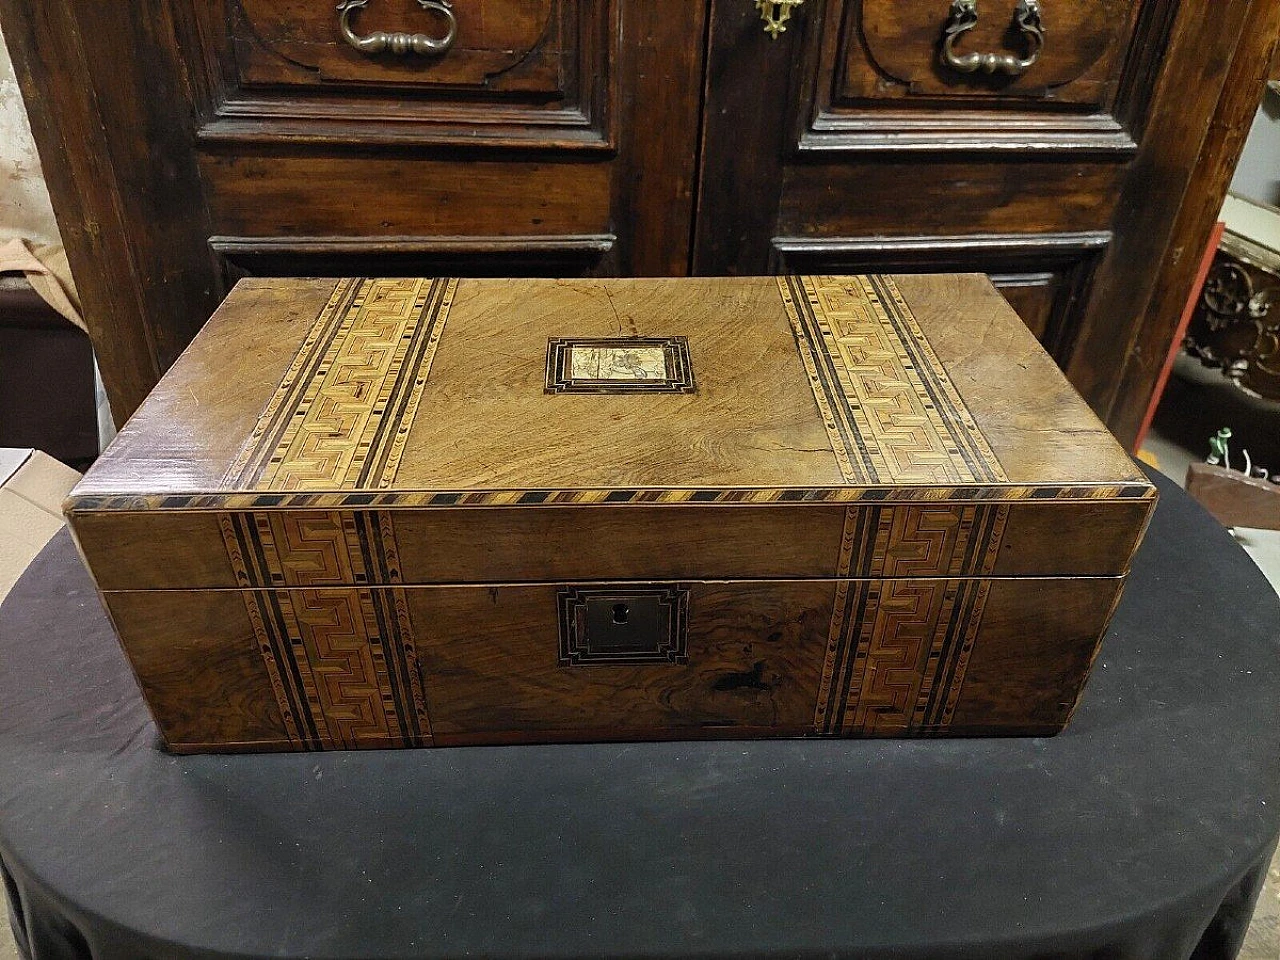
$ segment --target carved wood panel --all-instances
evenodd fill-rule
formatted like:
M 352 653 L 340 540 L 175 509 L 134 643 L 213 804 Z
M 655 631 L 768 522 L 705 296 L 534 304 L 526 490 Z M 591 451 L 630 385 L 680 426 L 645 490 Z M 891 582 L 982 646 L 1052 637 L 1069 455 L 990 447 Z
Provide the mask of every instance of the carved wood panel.
M 478 88 L 489 91 L 515 91 L 562 94 L 562 57 L 571 56 L 576 45 L 574 18 L 565 16 L 574 5 L 551 0 L 458 0 L 453 6 L 457 38 L 446 53 L 439 55 L 362 54 L 338 36 L 338 16 L 333 4 L 293 0 L 230 0 L 231 27 L 241 85 L 404 84 Z M 419 32 L 429 36 L 443 36 L 447 26 L 439 15 L 421 8 L 415 0 L 372 0 L 351 19 L 360 36 L 376 32 Z
M 1149 13 L 1159 5 L 1145 0 L 1093 0 L 1083 3 L 1042 0 L 1038 8 L 1044 30 L 1042 46 L 1019 27 L 1019 0 L 978 0 L 976 21 L 958 35 L 957 54 L 989 54 L 1035 60 L 1022 72 L 959 71 L 943 62 L 943 39 L 957 23 L 956 7 L 948 0 L 849 0 L 828 3 L 822 16 L 810 24 L 807 78 L 804 82 L 798 144 L 801 150 L 998 148 L 1033 151 L 1082 149 L 1128 153 L 1136 149 L 1135 125 L 1144 109 L 1140 96 L 1127 97 L 1126 74 L 1162 40 L 1163 20 Z
M 180 10 L 178 20 L 188 32 L 182 44 L 198 67 L 196 79 L 205 96 L 198 136 L 203 142 L 331 142 L 357 144 L 415 143 L 608 150 L 613 145 L 608 120 L 615 93 L 611 64 L 616 60 L 619 10 L 615 0 L 456 0 L 449 9 L 455 21 L 453 40 L 444 51 L 425 53 L 359 50 L 343 36 L 339 11 L 331 4 L 300 0 L 225 0 L 193 10 Z M 438 10 L 424 9 L 418 0 L 368 0 L 348 13 L 351 32 L 360 38 L 379 33 L 416 33 L 440 39 L 450 28 Z
M 939 42 L 951 14 L 948 0 L 906 3 L 900 0 L 866 0 L 844 4 L 844 42 L 837 55 L 836 94 L 838 101 L 896 98 L 925 95 L 974 98 L 981 100 L 1033 99 L 1100 107 L 1108 103 L 1138 0 L 1091 0 L 1085 3 L 1047 2 L 1041 5 L 1047 40 L 1035 64 L 1022 76 L 966 74 L 945 67 L 939 54 Z M 976 26 L 965 33 L 957 49 L 963 52 L 1024 52 L 1026 42 L 1014 27 L 1016 0 L 981 0 Z

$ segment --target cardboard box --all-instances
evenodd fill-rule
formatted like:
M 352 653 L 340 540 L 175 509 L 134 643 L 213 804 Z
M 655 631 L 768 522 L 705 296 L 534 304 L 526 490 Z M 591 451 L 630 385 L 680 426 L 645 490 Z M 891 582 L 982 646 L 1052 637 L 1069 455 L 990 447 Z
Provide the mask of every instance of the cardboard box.
M 4 598 L 37 554 L 64 525 L 60 504 L 81 476 L 77 472 L 45 454 L 28 448 L 0 448 L 0 601 Z

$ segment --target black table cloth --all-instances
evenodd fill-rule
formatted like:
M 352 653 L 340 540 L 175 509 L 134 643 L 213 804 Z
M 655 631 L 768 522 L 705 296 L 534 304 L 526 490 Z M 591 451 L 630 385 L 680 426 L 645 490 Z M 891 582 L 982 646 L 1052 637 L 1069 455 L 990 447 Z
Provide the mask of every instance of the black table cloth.
M 90 584 L 65 533 L 47 547 L 0 610 L 0 854 L 20 940 L 35 960 L 198 957 L 819 956 L 874 958 L 1171 958 L 1235 956 L 1280 828 L 1280 603 L 1253 564 L 1222 529 L 1172 485 L 1161 483 L 1162 501 L 1075 722 L 1059 738 L 950 741 L 782 741 L 480 748 L 385 752 L 177 758 L 164 754 Z

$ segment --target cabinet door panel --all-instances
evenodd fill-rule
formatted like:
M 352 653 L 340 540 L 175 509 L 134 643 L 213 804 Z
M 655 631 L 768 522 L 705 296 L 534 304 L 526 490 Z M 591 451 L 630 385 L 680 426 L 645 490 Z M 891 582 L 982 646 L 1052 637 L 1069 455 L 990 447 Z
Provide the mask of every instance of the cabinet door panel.
M 811 37 L 799 93 L 798 147 L 802 150 L 959 149 L 976 147 L 1035 152 L 1076 150 L 1131 153 L 1137 148 L 1134 132 L 1145 108 L 1145 86 L 1124 85 L 1123 78 L 1137 70 L 1162 38 L 1165 24 L 1142 16 L 1144 0 L 1092 0 L 1086 3 L 1041 2 L 1038 8 L 1042 42 L 1024 30 L 1018 16 L 1020 0 L 979 0 L 975 16 L 956 37 L 955 55 L 986 54 L 1032 62 L 1024 67 L 966 71 L 944 63 L 944 38 L 960 24 L 956 7 L 944 0 L 840 0 L 812 13 L 807 25 Z
M 1123 168 L 1114 164 L 1073 161 L 1050 164 L 1012 156 L 998 163 L 957 160 L 952 154 L 932 159 L 914 155 L 886 160 L 859 155 L 847 163 L 794 163 L 784 167 L 775 229 L 783 235 L 867 236 L 904 233 L 954 235 L 985 233 L 1074 232 L 1105 229 L 1107 216 L 1122 186 Z
M 310 142 L 476 146 L 606 151 L 615 147 L 610 119 L 617 107 L 621 0 L 456 0 L 449 9 L 456 20 L 454 41 L 445 51 L 426 54 L 359 50 L 344 37 L 339 11 L 331 4 L 288 0 L 223 0 L 183 11 L 181 45 L 194 64 L 193 77 L 202 91 L 203 120 L 196 133 L 203 142 L 296 143 L 300 138 Z M 365 5 L 347 11 L 349 32 L 361 39 L 379 32 L 444 37 L 450 26 L 439 11 L 424 9 L 417 0 L 365 0 Z
M 916 97 L 923 95 L 971 98 L 980 101 L 1053 98 L 1058 103 L 1093 106 L 1105 105 L 1123 53 L 1133 14 L 1139 4 L 1133 0 L 1095 0 L 1085 3 L 1048 3 L 1041 5 L 1046 42 L 1034 66 L 1020 76 L 967 75 L 945 67 L 939 53 L 940 42 L 951 19 L 948 4 L 905 0 L 864 0 L 845 4 L 847 42 L 838 54 L 838 95 L 841 100 Z M 978 5 L 977 23 L 956 45 L 957 54 L 980 52 L 1025 56 L 1031 47 L 1015 26 L 1016 0 L 985 0 Z
M 375 277 L 422 276 L 563 277 L 614 275 L 617 271 L 617 237 L 611 234 L 566 236 L 371 237 L 212 237 L 209 244 L 220 265 L 225 290 L 243 277 L 336 277 L 359 276 Z
M 502 161 L 462 163 L 443 160 L 325 155 L 282 156 L 253 154 L 229 157 L 220 154 L 203 157 L 201 167 L 209 192 L 215 234 L 242 236 L 464 236 L 608 233 L 612 180 L 610 164 L 559 165 Z

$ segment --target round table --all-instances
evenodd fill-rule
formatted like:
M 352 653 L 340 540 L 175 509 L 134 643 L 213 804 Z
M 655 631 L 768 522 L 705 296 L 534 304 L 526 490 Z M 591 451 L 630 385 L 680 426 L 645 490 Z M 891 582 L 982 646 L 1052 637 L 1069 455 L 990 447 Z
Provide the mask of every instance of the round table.
M 1075 722 L 1056 739 L 659 743 L 183 758 L 166 755 L 67 534 L 53 539 L 0 610 L 0 850 L 19 940 L 32 958 L 546 956 L 668 955 L 899 958 L 1170 958 L 1235 956 L 1280 828 L 1280 602 L 1241 548 L 1181 492 L 1162 481 L 1162 501 Z

